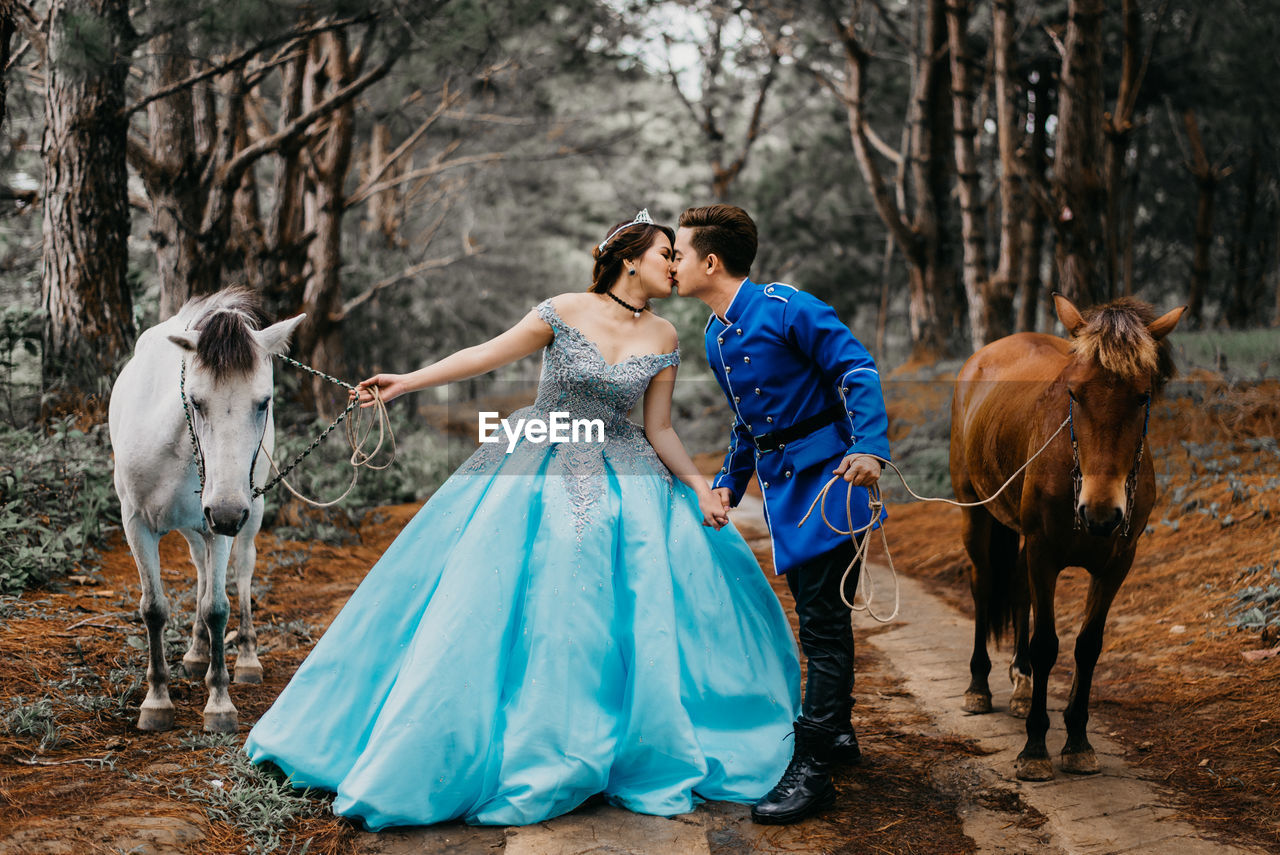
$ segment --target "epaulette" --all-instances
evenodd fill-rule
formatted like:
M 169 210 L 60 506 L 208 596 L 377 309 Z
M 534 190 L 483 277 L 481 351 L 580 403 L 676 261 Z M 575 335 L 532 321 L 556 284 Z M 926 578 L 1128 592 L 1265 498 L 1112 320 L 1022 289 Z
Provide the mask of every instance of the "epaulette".
M 799 290 L 793 286 L 783 283 L 772 283 L 765 286 L 763 290 L 764 295 L 773 299 L 778 300 L 784 303 L 788 302 L 791 296 Z M 789 289 L 789 291 L 781 291 L 778 289 Z

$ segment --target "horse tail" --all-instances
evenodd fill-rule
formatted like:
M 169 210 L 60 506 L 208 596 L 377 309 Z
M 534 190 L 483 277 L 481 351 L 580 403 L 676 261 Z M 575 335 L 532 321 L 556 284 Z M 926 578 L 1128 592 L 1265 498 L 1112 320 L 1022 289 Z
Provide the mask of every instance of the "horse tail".
M 1026 607 L 1028 596 L 1025 562 L 1019 551 L 1019 536 L 1018 532 L 993 521 L 990 537 L 988 563 L 989 580 L 985 588 L 987 612 L 986 638 L 1000 643 L 1008 632 L 1014 628 L 1015 620 L 1021 609 Z

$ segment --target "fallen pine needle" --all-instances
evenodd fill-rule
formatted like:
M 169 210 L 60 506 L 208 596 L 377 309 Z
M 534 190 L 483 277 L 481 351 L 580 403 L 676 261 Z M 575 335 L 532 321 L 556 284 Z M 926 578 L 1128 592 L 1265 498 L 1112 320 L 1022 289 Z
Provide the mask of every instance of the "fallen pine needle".
M 26 760 L 20 758 L 15 761 L 23 765 L 34 766 L 51 766 L 75 764 L 104 764 L 110 761 L 110 754 L 106 757 L 100 758 L 78 758 L 58 761 L 40 760 L 34 757 Z

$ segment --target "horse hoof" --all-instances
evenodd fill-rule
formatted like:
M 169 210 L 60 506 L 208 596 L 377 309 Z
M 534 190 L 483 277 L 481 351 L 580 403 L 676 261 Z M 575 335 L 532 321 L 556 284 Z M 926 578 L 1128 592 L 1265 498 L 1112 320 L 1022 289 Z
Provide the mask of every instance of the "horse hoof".
M 174 725 L 174 707 L 141 708 L 136 728 L 143 731 L 158 732 L 170 730 Z
M 1025 698 L 1014 697 L 1010 699 L 1009 710 L 1009 714 L 1014 717 L 1021 719 L 1026 719 L 1029 714 L 1031 703 L 1029 697 Z
M 1061 756 L 1061 763 L 1063 771 L 1074 775 L 1087 775 L 1096 774 L 1101 771 L 1101 767 L 1093 748 L 1069 754 L 1064 752 Z
M 184 670 L 188 677 L 198 678 L 204 676 L 207 671 L 210 660 L 206 657 L 202 658 L 189 653 L 183 656 L 182 662 Z
M 260 684 L 262 681 L 262 668 L 260 665 L 244 666 L 237 665 L 234 670 L 234 682 L 238 683 L 255 684 Z
M 971 714 L 986 714 L 992 711 L 991 695 L 974 692 L 966 692 L 964 696 L 963 705 L 963 711 Z
M 204 712 L 204 731 L 212 733 L 235 733 L 238 728 L 238 716 L 235 710 L 227 712 Z
M 1017 779 L 1025 781 L 1048 781 L 1054 778 L 1053 768 L 1049 758 L 1020 758 L 1015 761 L 1015 772 Z

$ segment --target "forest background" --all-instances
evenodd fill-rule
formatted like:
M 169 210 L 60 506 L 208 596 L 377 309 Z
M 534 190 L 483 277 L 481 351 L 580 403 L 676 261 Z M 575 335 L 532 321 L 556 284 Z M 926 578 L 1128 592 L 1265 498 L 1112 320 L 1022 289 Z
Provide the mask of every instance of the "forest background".
M 103 421 L 109 387 L 139 331 L 172 314 L 190 297 L 242 282 L 259 292 L 273 318 L 308 312 L 292 354 L 323 371 L 353 381 L 377 371 L 406 371 L 507 328 L 544 296 L 588 285 L 591 245 L 641 207 L 668 223 L 686 206 L 727 200 L 752 212 L 762 238 L 753 278 L 794 283 L 831 303 L 888 372 L 949 364 L 1015 329 L 1053 331 L 1052 290 L 1086 305 L 1130 294 L 1165 308 L 1189 305 L 1178 335 L 1223 358 L 1224 329 L 1256 377 L 1280 373 L 1280 113 L 1280 8 L 1241 0 L 952 0 L 662 0 L 479 0 L 263 2 L 259 0 L 0 0 L 0 423 L 0 534 L 30 552 L 0 560 L 0 589 L 19 589 L 99 537 L 113 510 Z M 673 299 L 660 306 L 685 342 L 677 425 L 696 451 L 718 444 L 728 428 L 699 348 L 703 306 Z M 403 462 L 361 486 L 354 507 L 426 496 L 457 461 L 438 427 L 396 410 Z M 344 391 L 278 368 L 277 424 L 285 450 L 298 449 L 344 405 Z M 440 403 L 531 389 L 535 359 L 439 396 Z M 342 481 L 340 449 L 302 478 L 320 492 Z

